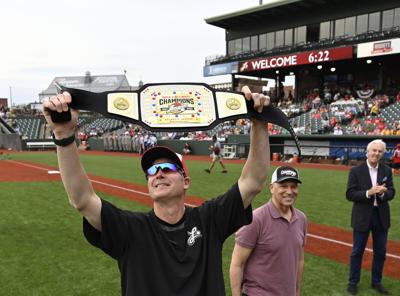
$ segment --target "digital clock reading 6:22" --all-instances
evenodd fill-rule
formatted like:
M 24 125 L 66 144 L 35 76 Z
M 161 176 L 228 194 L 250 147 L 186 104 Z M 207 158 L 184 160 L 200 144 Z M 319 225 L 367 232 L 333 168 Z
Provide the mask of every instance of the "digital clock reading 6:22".
M 309 54 L 308 59 L 309 63 L 322 62 L 329 61 L 329 51 L 327 50 L 323 50 L 325 51 L 312 52 Z

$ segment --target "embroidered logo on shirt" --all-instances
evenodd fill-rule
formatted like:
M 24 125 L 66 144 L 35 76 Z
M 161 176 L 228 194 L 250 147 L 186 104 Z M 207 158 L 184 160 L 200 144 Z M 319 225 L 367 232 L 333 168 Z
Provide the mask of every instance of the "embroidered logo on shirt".
M 193 227 L 192 230 L 187 232 L 189 236 L 187 243 L 189 246 L 193 246 L 197 238 L 202 237 L 201 231 L 196 228 L 198 227 Z

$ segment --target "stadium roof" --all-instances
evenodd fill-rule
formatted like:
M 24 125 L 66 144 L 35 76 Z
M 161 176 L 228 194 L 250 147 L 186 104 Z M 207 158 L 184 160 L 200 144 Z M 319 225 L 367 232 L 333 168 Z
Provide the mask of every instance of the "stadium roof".
M 131 90 L 136 90 L 138 87 L 131 87 L 125 75 L 95 75 L 91 76 L 88 72 L 85 76 L 55 77 L 47 89 L 43 91 L 39 94 L 39 97 L 45 97 L 50 96 L 56 94 L 56 89 L 54 83 L 55 81 L 62 85 L 68 87 L 82 89 L 94 92 L 100 92 L 118 90 L 122 91 Z
M 274 18 L 285 15 L 301 12 L 306 12 L 313 8 L 319 7 L 328 4 L 343 3 L 345 0 L 280 0 L 271 2 L 246 9 L 205 19 L 206 23 L 226 29 L 230 29 L 239 27 L 244 23 L 261 21 L 267 18 Z

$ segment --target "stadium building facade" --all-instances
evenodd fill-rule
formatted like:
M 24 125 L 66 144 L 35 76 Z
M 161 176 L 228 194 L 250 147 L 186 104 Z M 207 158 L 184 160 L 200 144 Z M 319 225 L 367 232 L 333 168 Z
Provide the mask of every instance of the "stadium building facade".
M 240 90 L 243 77 L 256 79 L 258 83 L 270 78 L 276 82 L 269 94 L 275 103 L 287 95 L 282 83 L 286 76 L 292 76 L 295 87 L 291 92 L 295 102 L 299 103 L 312 92 L 319 92 L 323 98 L 324 89 L 349 89 L 358 98 L 363 99 L 376 93 L 387 95 L 393 98 L 400 91 L 400 2 L 395 0 L 376 1 L 372 0 L 282 0 L 222 15 L 205 19 L 206 23 L 225 30 L 226 52 L 222 55 L 207 57 L 203 69 L 204 77 L 231 74 L 231 89 Z M 373 138 L 384 138 L 390 151 L 395 145 L 399 137 L 375 135 L 354 136 L 356 135 L 338 136 L 312 131 L 308 134 L 298 135 L 304 146 L 303 155 L 314 155 L 351 158 L 362 158 L 365 154 L 365 145 Z M 286 154 L 291 152 L 289 140 L 283 135 L 271 136 L 272 152 Z M 390 118 L 391 123 L 399 118 Z
M 277 86 L 288 75 L 294 76 L 296 88 L 295 97 L 301 97 L 309 90 L 333 83 L 340 85 L 354 85 L 361 86 L 367 84 L 372 88 L 385 91 L 390 83 L 400 83 L 399 65 L 400 41 L 400 2 L 393 0 L 378 1 L 366 0 L 361 1 L 349 0 L 285 0 L 205 19 L 208 24 L 225 29 L 226 54 L 207 58 L 203 71 L 205 76 L 231 74 L 233 88 L 238 87 L 238 74 L 250 77 L 275 79 Z M 279 97 L 279 86 L 276 91 Z

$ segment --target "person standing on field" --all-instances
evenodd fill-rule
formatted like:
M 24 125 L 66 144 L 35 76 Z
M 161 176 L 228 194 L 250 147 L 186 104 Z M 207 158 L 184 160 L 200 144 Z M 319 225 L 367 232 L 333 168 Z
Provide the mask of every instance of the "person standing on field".
M 51 120 L 51 111 L 60 113 L 67 110 L 73 99 L 67 91 L 43 103 L 45 118 L 54 132 L 54 141 L 57 146 L 58 162 L 62 180 L 71 205 L 83 216 L 83 228 L 84 234 L 89 243 L 98 248 L 117 261 L 121 276 L 121 294 L 125 296 L 174 296 L 179 295 L 202 296 L 211 295 L 216 296 L 225 295 L 222 267 L 222 248 L 224 241 L 240 227 L 250 223 L 252 219 L 251 202 L 264 188 L 270 163 L 269 156 L 269 138 L 265 123 L 257 120 L 252 120 L 249 155 L 237 182 L 223 194 L 195 208 L 185 204 L 185 195 L 190 186 L 191 180 L 183 158 L 172 150 L 162 146 L 153 147 L 144 152 L 141 159 L 141 168 L 147 181 L 149 196 L 153 202 L 153 209 L 146 213 L 128 211 L 118 208 L 96 194 L 83 168 L 74 140 L 79 112 L 71 109 L 71 122 L 55 123 Z M 253 100 L 255 110 L 260 113 L 269 103 L 269 97 L 251 92 L 248 87 L 243 87 L 243 91 L 247 100 Z
M 222 173 L 227 173 L 227 171 L 225 165 L 224 166 L 221 150 L 221 144 L 218 140 L 216 135 L 215 134 L 212 138 L 213 144 L 210 148 L 210 151 L 212 151 L 212 161 L 209 168 L 204 170 L 208 173 L 212 173 L 211 172 L 214 166 L 217 161 L 220 163 L 222 169 Z
M 350 258 L 350 263 L 349 280 L 347 290 L 350 294 L 355 295 L 358 293 L 358 284 L 360 280 L 362 260 L 363 256 L 370 232 L 372 233 L 373 243 L 373 258 L 371 276 L 371 287 L 380 294 L 389 294 L 382 284 L 382 276 L 386 254 L 386 250 L 388 231 L 390 227 L 390 211 L 389 202 L 395 197 L 391 168 L 380 162 L 386 150 L 386 143 L 378 139 L 370 142 L 367 147 L 367 158 L 365 162 L 351 169 L 349 174 L 346 194 L 346 198 L 353 203 L 351 219 L 351 225 L 353 229 L 353 246 Z
M 300 180 L 297 170 L 290 166 L 281 166 L 276 169 L 272 175 L 270 187 L 271 199 L 253 212 L 253 221 L 250 225 L 244 226 L 237 232 L 230 268 L 230 276 L 232 296 L 255 296 L 259 295 L 268 296 L 299 296 L 301 292 L 301 286 L 304 264 L 304 249 L 307 231 L 307 220 L 305 214 L 293 206 L 298 196 Z

